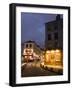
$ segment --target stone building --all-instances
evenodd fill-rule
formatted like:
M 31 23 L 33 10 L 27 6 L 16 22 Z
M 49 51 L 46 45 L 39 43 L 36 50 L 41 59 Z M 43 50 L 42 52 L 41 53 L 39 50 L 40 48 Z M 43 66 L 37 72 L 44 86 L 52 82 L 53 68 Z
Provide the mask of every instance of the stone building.
M 45 64 L 50 64 L 53 65 L 51 64 L 56 65 L 62 65 L 63 63 L 63 58 L 62 60 L 63 56 L 63 18 L 60 17 L 60 15 L 57 15 L 56 18 L 56 20 L 49 22 L 45 24 L 45 43 L 46 55 Z
M 59 16 L 61 15 L 57 15 L 56 18 L 56 20 L 49 22 L 45 24 L 45 35 L 46 33 L 45 37 L 46 35 L 45 40 L 45 48 L 48 49 L 63 49 L 63 19 Z
M 24 44 L 22 55 L 24 57 L 24 61 L 28 62 L 31 61 L 41 61 L 42 59 L 43 54 L 43 50 L 33 41 L 26 41 Z

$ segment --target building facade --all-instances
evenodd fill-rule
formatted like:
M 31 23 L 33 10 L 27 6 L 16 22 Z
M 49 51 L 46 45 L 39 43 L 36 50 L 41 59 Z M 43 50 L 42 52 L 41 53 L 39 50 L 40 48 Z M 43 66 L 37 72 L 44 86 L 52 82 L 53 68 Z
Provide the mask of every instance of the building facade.
M 43 51 L 34 41 L 28 41 L 24 43 L 23 52 L 22 53 L 23 59 L 25 62 L 34 61 L 40 61 L 42 59 L 42 55 Z
M 49 22 L 45 24 L 45 43 L 46 55 L 45 64 L 49 64 L 58 65 L 62 65 L 63 63 L 63 58 L 62 60 L 63 56 L 62 53 L 63 55 L 63 19 L 59 16 L 61 15 L 57 15 L 56 18 L 56 20 Z
M 59 16 L 61 15 L 57 15 L 56 18 L 56 20 L 49 22 L 45 24 L 45 35 L 46 33 L 45 37 L 46 35 L 45 40 L 45 48 L 48 49 L 62 49 L 63 47 L 63 19 Z

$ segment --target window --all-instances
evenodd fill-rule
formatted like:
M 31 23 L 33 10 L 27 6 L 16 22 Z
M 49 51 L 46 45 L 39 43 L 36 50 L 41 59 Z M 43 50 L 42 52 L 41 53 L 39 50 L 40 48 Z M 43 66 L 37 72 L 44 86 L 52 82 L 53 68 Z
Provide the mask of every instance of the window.
M 58 32 L 54 33 L 54 39 L 57 40 L 58 40 Z
M 25 50 L 26 54 L 28 51 L 29 50 Z
M 26 48 L 28 48 L 28 44 L 26 44 Z
M 48 31 L 51 31 L 51 29 L 52 28 L 48 27 Z
M 54 47 L 57 48 L 58 46 L 58 42 L 57 40 L 54 44 Z
M 48 34 L 48 40 L 51 40 L 51 34 Z
M 57 25 L 53 28 L 56 30 L 58 30 L 58 26 Z
M 32 46 L 32 44 L 30 44 L 30 49 Z

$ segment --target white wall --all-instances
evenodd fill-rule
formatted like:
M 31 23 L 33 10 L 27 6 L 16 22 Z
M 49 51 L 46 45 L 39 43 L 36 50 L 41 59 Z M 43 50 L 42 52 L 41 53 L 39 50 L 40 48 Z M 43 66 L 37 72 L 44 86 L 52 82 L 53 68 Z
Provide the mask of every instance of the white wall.
M 67 90 L 71 90 L 71 88 L 72 84 L 67 84 L 53 85 L 38 86 L 21 87 L 15 87 L 13 88 L 8 85 L 9 81 L 8 83 L 9 78 L 8 80 L 9 76 L 9 3 L 29 3 L 33 4 L 31 3 L 37 4 L 41 4 L 56 5 L 63 5 L 67 6 L 67 5 L 69 6 L 70 4 L 72 10 L 72 0 L 0 0 L 0 90 L 7 90 L 5 89 L 10 90 L 11 88 L 11 90 L 15 89 L 14 90 L 18 89 L 16 90 L 21 90 L 19 89 L 23 90 L 25 89 L 38 90 L 36 89 L 41 90 L 39 89 L 43 90 L 45 89 L 50 90 L 54 89 L 56 90 L 60 90 L 62 89 Z M 71 36 L 72 39 L 72 34 Z M 70 32 L 72 33 L 72 31 Z M 71 67 L 72 69 L 72 66 Z

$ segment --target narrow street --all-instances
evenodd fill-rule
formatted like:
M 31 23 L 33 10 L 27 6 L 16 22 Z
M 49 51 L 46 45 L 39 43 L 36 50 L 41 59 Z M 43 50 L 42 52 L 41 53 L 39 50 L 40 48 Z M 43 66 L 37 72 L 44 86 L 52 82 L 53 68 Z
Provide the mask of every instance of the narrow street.
M 37 62 L 30 62 L 26 64 L 26 66 L 21 68 L 21 76 L 24 77 L 39 76 L 53 76 L 56 75 L 54 76 L 59 75 L 57 73 L 46 70 L 42 69 L 40 66 L 40 62 L 35 63 Z

